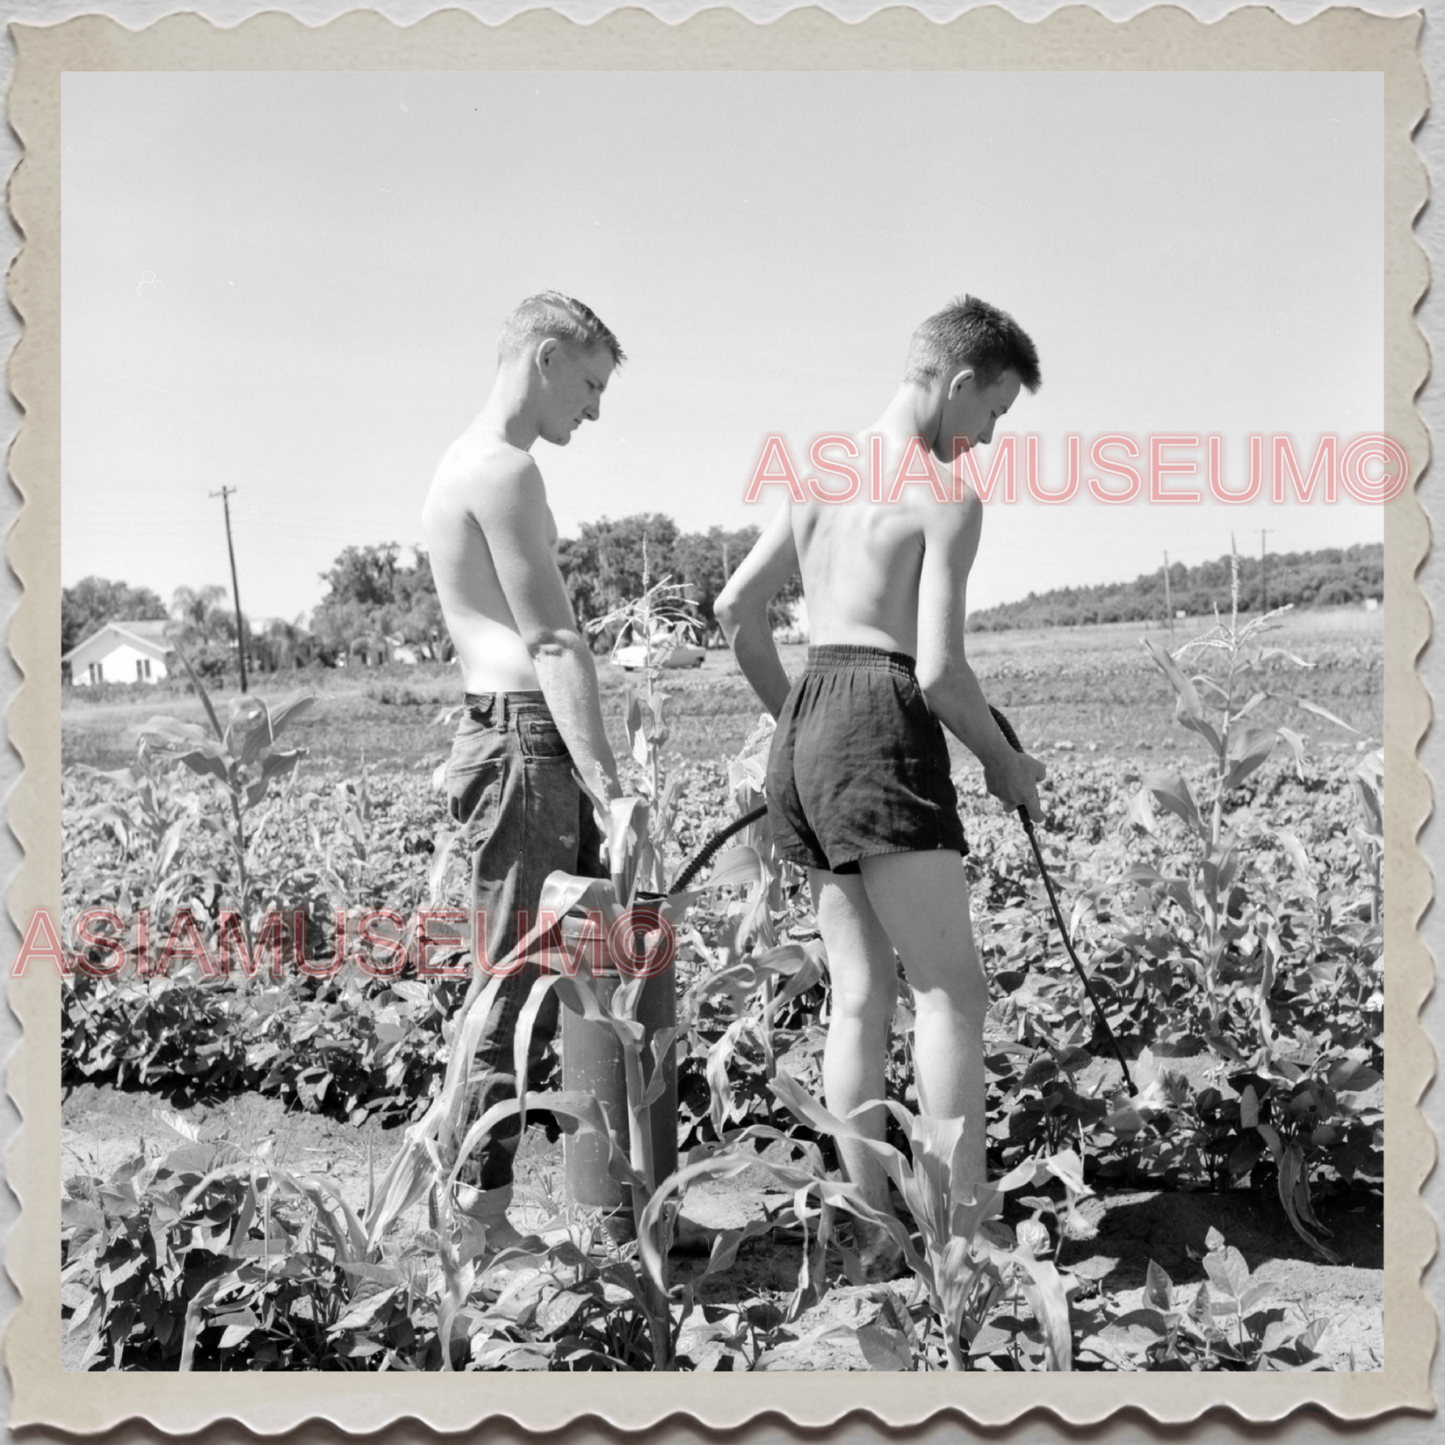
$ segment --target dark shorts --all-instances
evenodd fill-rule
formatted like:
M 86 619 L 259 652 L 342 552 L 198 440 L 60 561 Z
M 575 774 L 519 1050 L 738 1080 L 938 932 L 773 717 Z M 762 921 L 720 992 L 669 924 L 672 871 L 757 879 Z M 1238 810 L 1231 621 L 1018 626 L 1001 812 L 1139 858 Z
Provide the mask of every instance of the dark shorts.
M 472 909 L 486 914 L 484 948 L 490 965 L 505 972 L 530 924 L 534 922 L 544 880 L 554 870 L 590 877 L 607 877 L 592 804 L 575 781 L 573 761 L 540 691 L 468 695 L 445 776 L 450 818 L 461 828 L 470 866 Z M 489 1077 L 471 1094 L 462 1132 L 490 1105 L 514 1094 L 513 1039 L 519 1016 L 542 965 L 540 957 L 505 977 L 477 1049 L 476 1067 Z M 503 1122 L 462 1169 L 461 1181 L 487 1191 L 510 1183 L 519 1128 L 515 1117 Z M 529 1062 L 534 1078 L 543 1053 L 556 1031 L 558 1016 L 556 992 L 547 993 L 530 1038 Z
M 839 873 L 856 873 L 861 858 L 896 852 L 948 849 L 967 854 L 943 729 L 926 704 L 908 655 L 860 645 L 810 647 L 806 670 L 792 688 L 780 714 L 769 757 L 767 783 L 769 814 L 779 855 L 802 865 Z

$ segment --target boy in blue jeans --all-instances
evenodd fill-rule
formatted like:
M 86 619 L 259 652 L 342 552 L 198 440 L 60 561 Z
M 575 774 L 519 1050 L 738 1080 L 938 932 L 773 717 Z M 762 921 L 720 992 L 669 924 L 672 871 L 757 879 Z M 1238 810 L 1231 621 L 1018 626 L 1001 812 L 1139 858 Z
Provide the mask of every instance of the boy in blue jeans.
M 514 968 L 520 910 L 535 918 L 542 884 L 552 870 L 605 877 L 592 803 L 576 783 L 575 770 L 606 803 L 620 795 L 616 765 L 603 725 L 595 665 L 572 608 L 556 559 L 557 530 L 531 448 L 539 438 L 564 447 L 584 421 L 597 421 L 603 392 L 624 355 L 613 333 L 582 303 L 552 291 L 524 300 L 503 325 L 497 377 L 483 410 L 442 459 L 424 505 L 424 536 L 440 603 L 461 665 L 467 704 L 446 773 L 448 808 L 470 847 L 473 911 L 486 913 L 485 965 L 506 975 L 476 1059 L 488 1075 L 469 1102 L 466 1123 L 513 1092 L 513 1034 L 537 971 L 531 963 Z M 498 1129 L 463 1169 L 458 1203 L 486 1226 L 489 1252 L 515 1245 L 522 1238 L 508 1220 L 518 1128 L 515 1118 Z M 531 1037 L 534 1064 L 556 1029 L 557 1001 L 549 992 Z

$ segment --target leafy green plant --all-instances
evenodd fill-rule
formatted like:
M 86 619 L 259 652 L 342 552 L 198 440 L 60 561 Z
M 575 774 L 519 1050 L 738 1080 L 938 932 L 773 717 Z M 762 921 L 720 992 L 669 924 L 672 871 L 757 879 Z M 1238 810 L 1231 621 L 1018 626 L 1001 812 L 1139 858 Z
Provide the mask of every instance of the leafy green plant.
M 1238 1250 L 1226 1244 L 1218 1229 L 1209 1229 L 1204 1267 L 1207 1276 L 1187 1304 L 1167 1273 L 1151 1259 L 1140 1307 L 1112 1317 L 1096 1332 L 1082 1339 L 1080 1349 L 1120 1368 L 1195 1370 L 1235 1369 L 1278 1370 L 1321 1368 L 1314 1352 L 1328 1325 L 1327 1317 L 1309 1321 L 1291 1331 L 1283 1310 L 1261 1309 L 1277 1288 L 1272 1280 L 1253 1277 Z
M 318 1368 L 327 1356 L 326 1326 L 339 1310 L 344 1291 L 331 1260 L 320 1251 L 305 1222 L 278 1205 L 267 1145 L 251 1156 L 223 1140 L 207 1138 L 176 1114 L 161 1121 L 185 1142 L 152 1160 L 140 1152 L 107 1179 L 81 1176 L 69 1179 L 62 1211 L 62 1284 L 84 1284 L 87 1297 L 70 1315 L 68 1332 L 85 1343 L 80 1368 Z

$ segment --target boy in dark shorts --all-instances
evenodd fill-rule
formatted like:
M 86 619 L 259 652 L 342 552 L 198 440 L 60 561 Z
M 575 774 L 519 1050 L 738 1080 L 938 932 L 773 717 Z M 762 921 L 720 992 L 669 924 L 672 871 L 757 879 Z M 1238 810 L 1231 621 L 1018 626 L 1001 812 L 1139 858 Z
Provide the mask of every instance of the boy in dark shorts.
M 826 645 L 810 648 L 806 670 L 785 701 L 769 759 L 768 789 L 775 842 L 781 855 L 810 868 L 842 874 L 859 874 L 861 859 L 881 853 L 950 849 L 962 855 L 967 852 L 943 731 L 919 689 L 911 656 L 870 647 Z
M 1036 390 L 1040 380 L 1035 346 L 1011 316 L 967 296 L 923 322 L 912 339 L 902 385 L 878 422 L 853 447 L 855 485 L 842 494 L 808 478 L 810 498 L 785 504 L 718 598 L 714 608 L 744 673 L 778 723 L 767 768 L 769 811 L 781 856 L 806 866 L 828 959 L 833 1001 L 823 1067 L 826 1103 L 839 1117 L 882 1097 L 896 991 L 895 949 L 914 993 L 916 1079 L 921 1113 L 965 1120 L 959 1167 L 971 1179 L 985 1179 L 983 1027 L 988 988 L 975 951 L 962 856 L 966 851 L 942 728 L 945 724 L 983 764 L 987 788 L 1012 810 L 1023 805 L 1036 820 L 1043 765 L 1009 747 L 964 656 L 965 591 L 981 530 L 982 506 L 971 490 L 954 497 L 949 468 L 962 451 L 990 443 L 995 423 L 1023 389 Z M 773 641 L 766 606 L 800 568 L 813 640 L 804 676 L 790 686 Z M 887 1209 L 887 1176 L 865 1145 L 839 1142 L 846 1174 L 876 1208 Z M 883 1137 L 885 1110 L 876 1106 L 853 1120 L 869 1138 Z M 827 470 L 844 477 L 848 465 L 830 460 Z

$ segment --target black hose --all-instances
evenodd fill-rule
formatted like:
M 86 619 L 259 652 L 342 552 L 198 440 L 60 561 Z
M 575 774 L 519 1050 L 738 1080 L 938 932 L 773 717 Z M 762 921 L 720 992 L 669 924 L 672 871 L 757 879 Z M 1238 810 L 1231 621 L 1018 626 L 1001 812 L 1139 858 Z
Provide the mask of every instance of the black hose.
M 683 891 L 688 885 L 711 861 L 724 843 L 745 827 L 765 816 L 768 807 L 764 803 L 736 820 L 714 835 L 676 877 L 668 891 L 672 893 Z
M 1073 966 L 1095 1011 L 1099 1023 L 1121 1068 L 1129 1094 L 1135 1093 L 1127 1062 L 1109 1024 L 1103 1008 L 1073 947 L 1027 808 L 1019 805 L 1017 812 L 1030 843 L 1043 880 L 1060 936 Z M 725 842 L 747 826 L 765 816 L 768 806 L 762 804 L 734 821 L 713 836 L 676 877 L 668 891 L 673 894 L 683 891 L 712 860 Z M 1010 746 L 1020 754 L 1024 751 L 1015 731 L 1004 714 L 995 707 L 989 707 L 994 719 Z
M 1029 840 L 1043 880 L 1061 938 L 1115 1056 L 1121 1067 L 1126 1085 L 1131 1095 L 1135 1093 L 1127 1063 L 1105 1015 L 1104 1011 L 1074 950 L 1057 899 L 1027 808 L 1020 804 L 1017 811 Z M 1024 751 L 1016 733 L 1007 719 L 996 707 L 989 708 L 1004 737 L 1014 750 L 1020 753 Z

